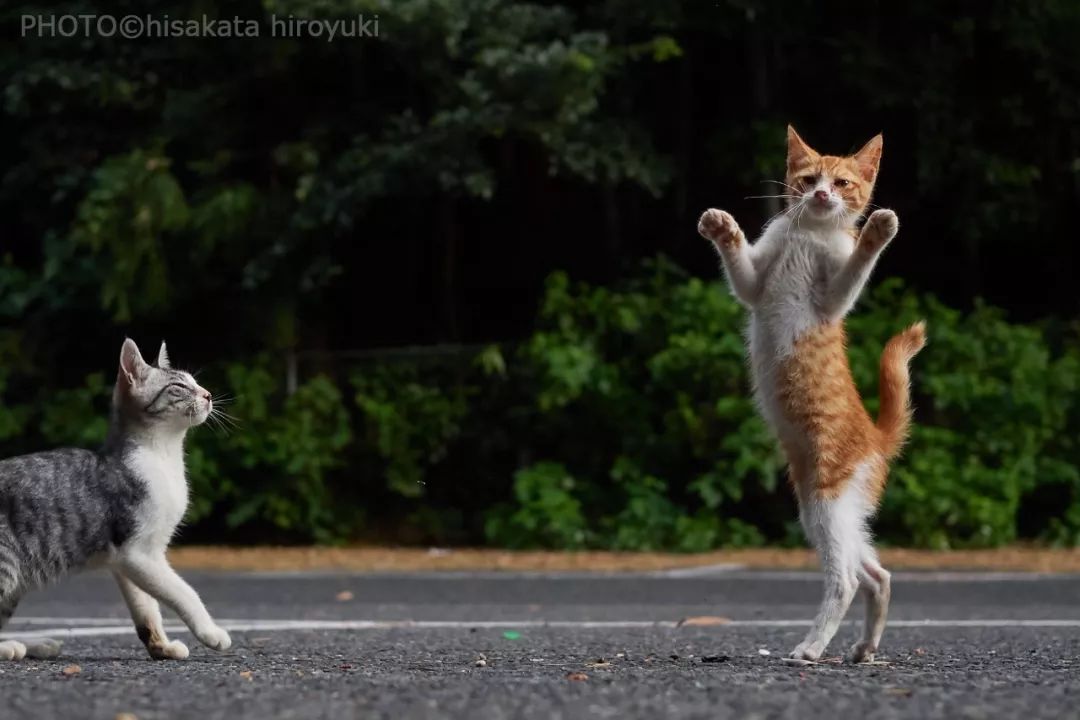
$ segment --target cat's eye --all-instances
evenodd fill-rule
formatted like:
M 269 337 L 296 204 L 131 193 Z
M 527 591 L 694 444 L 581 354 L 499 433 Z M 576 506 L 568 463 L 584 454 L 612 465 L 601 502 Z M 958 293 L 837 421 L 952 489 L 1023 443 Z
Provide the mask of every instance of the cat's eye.
M 170 396 L 176 397 L 180 397 L 185 394 L 183 390 L 177 387 L 170 387 L 169 392 Z
M 834 186 L 841 188 L 847 187 L 850 183 L 848 180 L 841 178 L 834 180 Z
M 816 185 L 818 181 L 819 177 L 816 175 L 807 175 L 800 178 L 801 182 L 805 185 L 810 186 Z

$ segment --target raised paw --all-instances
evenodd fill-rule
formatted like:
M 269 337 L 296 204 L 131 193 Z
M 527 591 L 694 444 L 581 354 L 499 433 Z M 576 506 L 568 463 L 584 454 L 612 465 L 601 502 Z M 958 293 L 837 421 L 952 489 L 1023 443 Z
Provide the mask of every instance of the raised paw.
M 189 655 L 189 651 L 186 645 L 178 640 L 173 640 L 161 646 L 147 647 L 152 658 L 156 660 L 183 660 L 187 659 Z M 224 648 L 215 648 L 219 650 Z
M 742 232 L 733 217 L 725 211 L 714 209 L 709 209 L 701 217 L 698 224 L 698 233 L 715 244 L 718 248 L 723 249 L 736 247 L 741 243 L 743 236 Z
M 877 647 L 865 641 L 860 641 L 852 646 L 846 658 L 848 662 L 856 664 L 861 663 L 869 663 L 874 661 Z
M 13 640 L 0 641 L 0 661 L 7 660 L 21 660 L 26 656 L 27 648 L 23 643 Z
M 899 225 L 897 216 L 892 210 L 880 209 L 871 214 L 861 232 L 859 239 L 859 247 L 871 251 L 879 250 L 889 243 L 897 234 Z
M 821 656 L 825 648 L 820 642 L 808 642 L 804 641 L 797 646 L 788 656 L 788 657 L 800 660 L 817 661 Z
M 195 633 L 200 642 L 214 650 L 225 651 L 231 647 L 231 639 L 227 631 L 217 625 L 213 625 L 209 627 L 201 629 Z

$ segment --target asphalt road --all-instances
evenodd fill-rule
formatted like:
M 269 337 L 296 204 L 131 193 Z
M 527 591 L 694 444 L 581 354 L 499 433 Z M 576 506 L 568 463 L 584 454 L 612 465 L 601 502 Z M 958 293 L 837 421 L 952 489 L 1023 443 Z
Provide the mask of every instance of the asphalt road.
M 895 574 L 892 620 L 876 665 L 855 667 L 829 663 L 807 667 L 786 666 L 780 658 L 799 641 L 816 606 L 821 583 L 815 574 L 719 571 L 646 576 L 442 574 L 406 575 L 251 575 L 186 573 L 216 617 L 233 631 L 234 648 L 223 656 L 197 646 L 186 632 L 174 633 L 193 649 L 187 662 L 156 662 L 148 660 L 128 624 L 120 597 L 107 576 L 87 575 L 27 598 L 8 630 L 64 639 L 61 659 L 0 664 L 0 718 L 114 718 L 128 712 L 143 720 L 182 718 L 376 718 L 725 717 L 1026 718 L 1080 717 L 1080 577 Z M 829 654 L 838 655 L 856 638 L 856 625 L 843 627 Z M 687 618 L 723 618 L 707 625 L 678 622 Z

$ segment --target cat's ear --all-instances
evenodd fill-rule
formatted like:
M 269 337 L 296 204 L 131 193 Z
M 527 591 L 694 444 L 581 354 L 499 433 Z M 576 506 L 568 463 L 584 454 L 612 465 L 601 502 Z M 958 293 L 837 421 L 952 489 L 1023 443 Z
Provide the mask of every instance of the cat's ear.
M 129 386 L 134 385 L 145 377 L 149 369 L 149 365 L 144 360 L 137 346 L 133 340 L 126 338 L 121 350 L 119 369 L 119 377 L 127 382 Z
M 878 171 L 883 149 L 883 136 L 879 133 L 864 145 L 853 157 L 858 167 L 860 175 L 868 182 L 872 182 L 875 178 Z
M 790 123 L 787 128 L 787 166 L 789 170 L 797 168 L 807 163 L 816 161 L 819 157 L 818 153 L 811 148 L 798 134 Z
M 165 342 L 162 340 L 159 350 L 156 362 L 156 367 L 163 369 L 167 369 L 171 368 Z

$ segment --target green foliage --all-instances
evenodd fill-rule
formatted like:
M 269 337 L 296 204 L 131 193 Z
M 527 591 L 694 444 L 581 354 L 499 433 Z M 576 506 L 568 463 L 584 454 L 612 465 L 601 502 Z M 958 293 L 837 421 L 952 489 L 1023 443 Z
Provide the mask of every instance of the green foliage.
M 183 192 L 174 176 L 169 171 L 169 160 L 159 154 L 136 150 L 126 155 L 107 159 L 94 173 L 90 189 L 78 208 L 72 236 L 76 246 L 86 245 L 96 254 L 106 254 L 109 271 L 102 286 L 102 306 L 113 312 L 116 320 L 122 322 L 131 320 L 134 297 L 144 310 L 160 308 L 166 301 L 168 284 L 161 246 L 166 233 L 176 230 L 186 224 L 189 213 Z
M 462 393 L 446 394 L 443 389 L 418 382 L 415 370 L 390 366 L 353 374 L 352 383 L 357 390 L 355 401 L 360 411 L 365 438 L 381 460 L 383 467 L 376 471 L 385 476 L 388 489 L 407 497 L 420 497 L 423 493 L 424 479 L 427 469 L 444 458 L 447 446 L 460 435 L 460 424 L 467 411 L 466 401 Z
M 237 427 L 199 428 L 188 445 L 194 504 L 189 518 L 196 528 L 219 523 L 244 537 L 335 542 L 411 527 L 426 538 L 486 541 L 499 546 L 701 551 L 715 547 L 799 542 L 782 459 L 752 400 L 742 335 L 744 312 L 719 281 L 703 282 L 662 259 L 648 263 L 637 277 L 608 288 L 572 282 L 562 272 L 550 276 L 534 334 L 511 353 L 492 345 L 467 354 L 376 357 L 350 370 L 351 398 L 331 376 L 315 374 L 286 396 L 283 369 L 265 358 L 228 364 L 207 381 L 219 395 L 233 396 Z M 849 330 L 852 371 L 871 412 L 876 412 L 877 365 L 885 340 L 918 318 L 928 321 L 930 342 L 912 366 L 917 420 L 909 447 L 894 469 L 876 527 L 886 542 L 927 547 L 994 546 L 1029 537 L 1070 545 L 1080 539 L 1080 476 L 1078 466 L 1080 347 L 1067 332 L 1051 345 L 1043 328 L 1008 322 L 999 310 L 980 304 L 965 314 L 887 280 L 851 315 Z M 92 445 L 103 439 L 109 383 L 97 372 L 79 386 L 49 393 L 43 402 L 1 404 L 0 428 L 32 429 L 46 445 Z
M 342 467 L 344 452 L 352 440 L 351 421 L 340 390 L 327 377 L 317 376 L 300 386 L 294 394 L 283 398 L 279 383 L 265 361 L 250 367 L 235 363 L 226 368 L 227 388 L 238 400 L 229 408 L 240 424 L 234 431 L 226 427 L 193 441 L 189 465 L 195 503 L 190 514 L 193 521 L 207 516 L 217 502 L 229 508 L 224 520 L 229 529 L 249 525 L 267 527 L 285 538 L 309 538 L 324 542 L 338 539 L 357 527 L 361 506 L 338 503 L 339 497 L 346 489 L 331 483 L 331 472 Z
M 580 502 L 575 496 L 575 480 L 560 463 L 544 462 L 521 469 L 515 473 L 513 487 L 514 504 L 497 507 L 488 514 L 486 532 L 491 542 L 511 548 L 542 546 L 574 549 L 584 547 L 587 541 L 587 525 Z
M 902 293 L 898 282 L 885 283 L 875 294 L 867 312 L 855 313 L 849 324 L 852 334 L 873 340 L 852 354 L 857 374 L 866 385 L 875 369 L 873 356 L 866 348 L 876 347 L 901 325 L 922 316 L 928 320 L 931 345 L 916 359 L 915 392 L 920 405 L 919 419 L 905 456 L 893 473 L 893 482 L 882 512 L 882 522 L 905 528 L 900 542 L 931 547 L 994 545 L 1014 541 L 1025 500 L 1037 489 L 1058 486 L 1073 488 L 1080 480 L 1074 458 L 1065 454 L 1061 439 L 1076 436 L 1076 426 L 1069 421 L 1080 387 L 1076 351 L 1054 355 L 1039 328 L 1008 323 L 1000 310 L 980 304 L 965 316 L 930 299 Z M 1054 527 L 1076 527 L 1059 517 Z
M 492 0 L 271 0 L 233 5 L 149 0 L 139 6 L 146 15 L 332 18 L 380 15 L 380 38 L 333 42 L 266 37 L 243 42 L 121 42 L 115 38 L 36 38 L 0 49 L 0 127 L 12 141 L 0 148 L 0 455 L 64 444 L 94 445 L 104 436 L 115 346 L 123 336 L 169 338 L 171 346 L 199 353 L 209 388 L 236 397 L 232 432 L 199 429 L 191 439 L 192 532 L 204 538 L 335 542 L 366 537 L 529 546 L 694 549 L 798 541 L 780 455 L 751 401 L 741 331 L 744 314 L 719 282 L 696 280 L 661 260 L 625 282 L 586 286 L 556 272 L 537 298 L 543 275 L 560 266 L 608 279 L 660 248 L 704 273 L 706 250 L 691 241 L 693 208 L 746 196 L 783 168 L 783 127 L 790 119 L 824 148 L 840 150 L 882 128 L 889 140 L 879 194 L 905 210 L 906 236 L 928 244 L 892 255 L 895 271 L 971 311 L 961 312 L 893 283 L 878 288 L 850 320 L 852 370 L 873 412 L 879 350 L 888 337 L 914 318 L 928 318 L 932 343 L 914 364 L 918 421 L 908 451 L 894 472 L 877 527 L 888 542 L 936 547 L 992 545 L 1025 538 L 1080 545 L 1078 329 L 1063 327 L 1078 305 L 1065 268 L 1076 263 L 1069 210 L 1075 203 L 1079 4 L 1057 0 L 988 4 L 964 13 L 919 0 L 897 9 L 870 3 L 855 24 L 838 23 L 812 3 L 619 1 L 583 5 Z M 349 366 L 334 351 L 403 343 L 488 341 L 509 338 L 460 360 L 381 359 Z M 300 387 L 288 395 L 276 353 L 298 351 L 305 357 Z M 471 311 L 493 302 L 540 309 L 536 328 L 522 330 L 521 314 Z M 1053 314 L 1038 324 L 1020 324 L 972 298 L 982 294 L 1028 318 Z M 1025 243 L 1026 276 L 1041 279 L 1033 292 L 1016 284 L 1017 243 Z M 949 243 L 953 267 L 923 261 L 932 243 Z M 41 8 L 15 2 L 0 13 L 11 24 Z M 747 69 L 740 83 L 718 78 L 716 69 Z M 997 77 L 996 93 L 958 92 Z M 888 33 L 926 42 L 882 42 Z M 822 125 L 814 107 L 836 108 Z
M 772 524 L 774 542 L 786 539 L 776 518 L 759 517 L 768 506 L 783 506 L 782 459 L 751 402 L 741 331 L 743 313 L 719 283 L 688 279 L 661 260 L 643 276 L 616 289 L 571 285 L 558 273 L 549 282 L 539 330 L 520 354 L 535 385 L 537 405 L 533 426 L 551 439 L 551 458 L 578 479 L 577 495 L 585 505 L 593 545 L 608 547 L 703 549 L 721 544 L 758 544 L 768 537 L 760 528 Z M 998 545 L 1016 540 L 1020 521 L 1034 492 L 1059 486 L 1072 503 L 1049 511 L 1038 523 L 1047 539 L 1066 541 L 1075 537 L 1079 481 L 1074 447 L 1061 439 L 1076 436 L 1077 352 L 1054 353 L 1038 328 L 1008 323 L 999 310 L 980 304 L 966 316 L 890 281 L 879 287 L 849 321 L 853 372 L 872 412 L 877 412 L 876 385 L 880 350 L 890 336 L 920 317 L 928 320 L 931 345 L 915 360 L 913 376 L 919 417 L 910 447 L 895 469 L 878 524 L 886 541 L 929 547 Z M 587 448 L 567 442 L 577 427 L 590 428 Z

